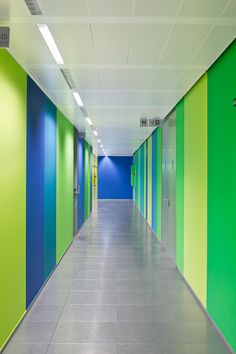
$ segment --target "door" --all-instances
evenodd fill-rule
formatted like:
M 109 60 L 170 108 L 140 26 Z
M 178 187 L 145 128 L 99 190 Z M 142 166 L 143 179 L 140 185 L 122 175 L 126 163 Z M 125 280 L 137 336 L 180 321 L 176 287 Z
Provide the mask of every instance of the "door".
M 171 257 L 173 261 L 175 261 L 176 255 L 176 188 L 176 114 L 174 110 L 164 122 L 163 131 L 162 171 L 162 241 L 164 246 Z
M 74 130 L 74 182 L 73 186 L 74 190 L 74 237 L 78 232 L 78 132 L 75 128 Z

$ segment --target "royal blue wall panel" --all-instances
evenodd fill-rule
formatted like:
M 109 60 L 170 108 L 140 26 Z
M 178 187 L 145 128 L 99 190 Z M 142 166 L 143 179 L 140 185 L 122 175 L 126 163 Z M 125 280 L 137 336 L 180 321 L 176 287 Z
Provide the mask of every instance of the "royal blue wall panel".
M 44 94 L 32 80 L 32 79 L 28 77 L 27 90 L 27 165 L 26 206 L 27 204 L 26 213 L 26 306 L 28 307 L 42 285 L 44 280 L 44 120 L 45 98 Z
M 45 136 L 44 134 L 45 142 L 45 158 L 44 165 L 45 171 L 44 178 L 45 176 L 44 185 L 44 203 L 45 207 L 44 214 L 44 278 L 46 279 L 54 268 L 56 264 L 56 108 L 52 102 L 46 97 L 45 112 Z
M 84 143 L 84 139 L 78 138 L 78 184 L 79 188 L 78 203 L 78 228 L 79 230 L 84 221 L 84 180 L 85 176 L 84 171 L 85 166 L 84 161 L 85 148 Z
M 132 157 L 108 156 L 103 157 L 98 157 L 98 199 L 132 199 L 131 174 Z

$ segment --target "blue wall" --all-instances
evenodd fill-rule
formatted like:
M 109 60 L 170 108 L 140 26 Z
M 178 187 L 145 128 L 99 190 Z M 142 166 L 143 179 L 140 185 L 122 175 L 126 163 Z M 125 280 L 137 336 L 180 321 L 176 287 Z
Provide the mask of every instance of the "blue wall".
M 110 157 L 106 156 L 104 157 L 98 157 L 98 199 L 132 199 L 131 174 L 132 157 L 124 157 L 114 156 Z

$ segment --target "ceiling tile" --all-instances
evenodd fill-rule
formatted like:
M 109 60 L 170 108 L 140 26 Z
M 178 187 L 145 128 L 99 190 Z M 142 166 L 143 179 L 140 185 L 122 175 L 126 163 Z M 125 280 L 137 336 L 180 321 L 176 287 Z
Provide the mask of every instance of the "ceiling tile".
M 150 25 L 142 24 L 144 25 L 139 24 L 133 26 L 131 41 L 129 53 L 129 57 L 128 64 L 156 64 L 158 60 L 170 28 L 170 25 Z
M 68 88 L 67 84 L 64 79 L 62 74 L 59 69 L 60 68 L 50 69 L 42 67 L 38 67 L 40 68 L 33 68 L 30 70 L 32 75 L 36 78 L 37 82 L 39 82 L 43 88 L 50 91 L 53 90 L 67 90 Z
M 57 44 L 60 49 L 61 53 L 66 64 L 89 64 L 94 62 L 94 53 L 92 40 L 90 28 L 88 24 L 51 24 L 50 28 L 54 38 Z
M 127 63 L 131 26 L 122 24 L 93 24 L 92 29 L 94 41 L 96 62 L 104 64 L 122 64 Z
M 133 0 L 98 0 L 88 0 L 89 12 L 91 16 L 130 16 L 132 12 L 132 6 Z
M 194 64 L 205 65 L 208 67 L 213 64 L 213 63 L 217 58 L 219 54 L 220 53 L 224 50 L 226 46 L 230 44 L 232 40 L 236 33 L 236 25 L 234 26 L 216 26 L 212 31 L 207 39 L 196 54 L 194 58 L 192 59 L 191 63 Z
M 68 0 L 64 1 L 54 0 L 40 0 L 39 3 L 43 13 L 46 16 L 83 16 L 88 15 L 87 7 L 86 4 L 86 0 Z
M 147 89 L 148 87 L 154 72 L 154 70 L 152 69 L 127 69 L 125 77 L 125 89 L 138 89 L 142 90 L 143 89 Z
M 204 25 L 176 25 L 173 29 L 170 37 L 166 46 L 165 50 L 161 59 L 161 63 L 166 64 L 179 64 L 183 65 L 189 63 L 189 62 L 193 55 L 200 45 L 210 29 L 210 26 Z
M 176 82 L 178 78 L 179 78 L 182 72 L 182 70 L 162 69 L 157 69 L 151 85 L 152 90 L 153 89 L 157 89 L 162 90 L 171 89 Z
M 231 0 L 231 2 L 227 8 L 225 10 L 222 15 L 222 17 L 229 18 L 236 18 L 236 2 L 235 0 Z
M 191 70 L 183 72 L 183 73 L 179 79 L 174 87 L 174 89 L 178 90 L 182 90 L 183 94 L 184 95 L 196 82 L 201 76 L 204 72 L 203 68 L 202 70 Z
M 160 0 L 136 0 L 135 13 L 136 16 L 175 16 L 181 0 L 164 0 L 166 1 Z
M 124 105 L 127 106 L 138 106 L 143 105 L 144 100 L 146 95 L 146 91 L 142 91 L 138 92 L 125 92 L 124 95 Z
M 103 105 L 103 95 L 101 91 L 94 91 L 96 92 L 86 91 L 87 92 L 80 91 L 80 96 L 84 105 L 88 108 L 90 106 L 96 106 Z
M 74 80 L 76 84 L 76 87 L 80 90 L 86 90 L 91 89 L 89 90 L 95 89 L 93 90 L 100 89 L 100 84 L 98 72 L 96 69 L 85 69 L 71 68 L 70 71 Z
M 13 16 L 31 16 L 31 15 L 24 1 L 8 0 L 0 0 L 0 12 L 1 20 L 3 19 L 7 19 Z
M 17 56 L 18 60 L 23 61 L 23 63 L 27 65 L 32 64 L 42 64 L 40 65 L 49 64 L 56 64 L 47 46 L 38 29 L 36 25 L 32 24 L 11 24 L 10 29 L 11 27 L 10 51 Z M 37 43 L 37 46 L 32 44 Z M 21 39 L 24 38 L 24 40 Z
M 182 5 L 180 10 L 178 14 L 179 16 L 200 17 L 212 17 L 219 16 L 220 14 L 223 10 L 228 2 L 228 0 L 197 0 L 199 1 L 193 0 L 185 0 Z
M 145 96 L 144 104 L 148 106 L 148 105 L 153 106 L 159 105 L 161 104 L 163 99 L 166 95 L 166 91 L 162 92 L 164 91 L 152 92 L 150 91 L 146 93 L 146 98 Z
M 99 74 L 101 82 L 101 88 L 105 90 L 109 89 L 113 90 L 117 90 L 124 89 L 124 85 L 125 79 L 126 70 L 124 69 L 100 69 L 99 72 Z

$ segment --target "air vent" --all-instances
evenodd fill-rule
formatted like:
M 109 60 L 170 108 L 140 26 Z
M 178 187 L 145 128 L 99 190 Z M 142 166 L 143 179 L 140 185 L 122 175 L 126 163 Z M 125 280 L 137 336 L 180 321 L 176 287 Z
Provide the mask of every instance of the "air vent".
M 42 15 L 42 12 L 38 4 L 37 0 L 25 0 L 25 2 L 32 16 L 33 15 Z
M 84 107 L 80 107 L 82 114 L 83 112 L 84 117 L 88 117 L 88 114 L 85 108 Z
M 69 69 L 60 69 L 61 72 L 66 82 L 70 89 L 75 89 L 76 87 L 74 81 L 70 72 Z

